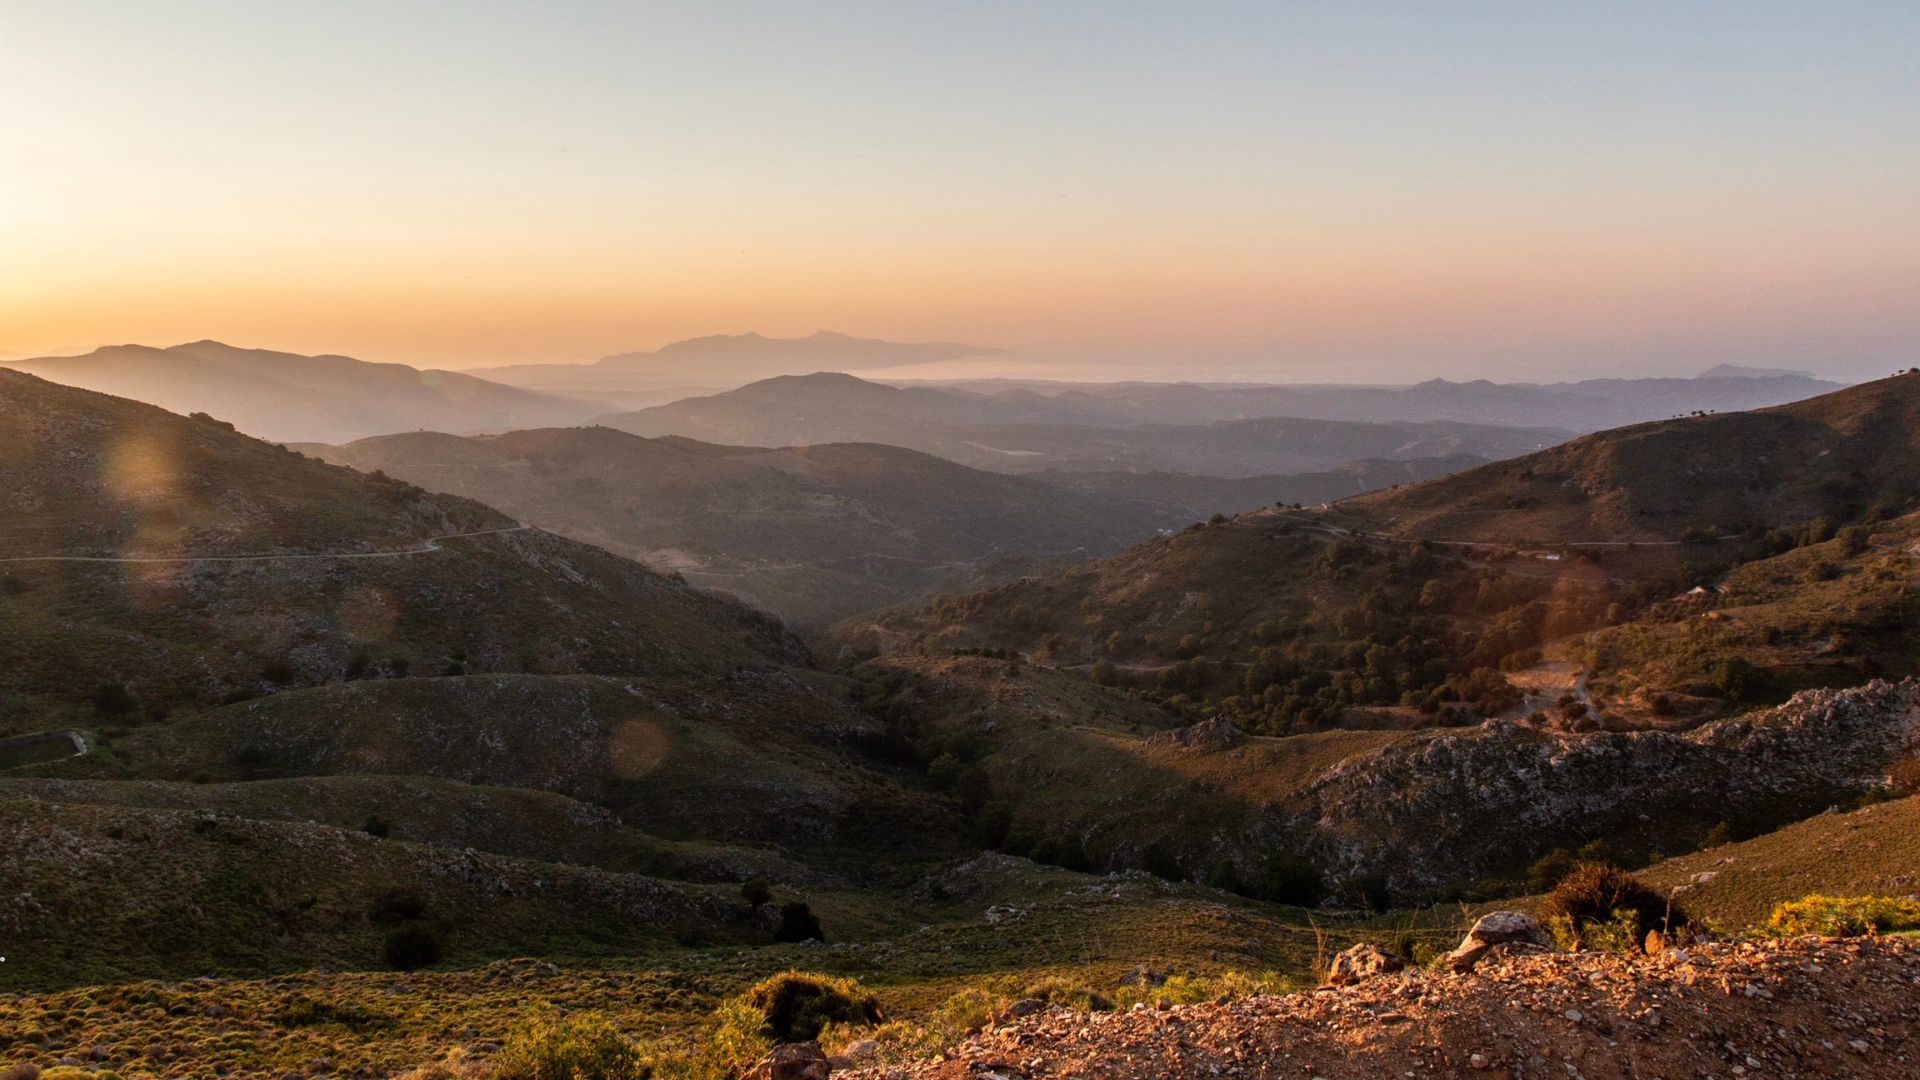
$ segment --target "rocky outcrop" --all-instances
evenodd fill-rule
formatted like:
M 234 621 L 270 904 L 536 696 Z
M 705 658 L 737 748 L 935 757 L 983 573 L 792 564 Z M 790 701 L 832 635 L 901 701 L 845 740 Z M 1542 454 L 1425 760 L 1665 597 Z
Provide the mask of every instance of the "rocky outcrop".
M 1376 945 L 1364 942 L 1353 946 L 1337 955 L 1329 967 L 1326 985 L 1335 987 L 1355 984 L 1371 978 L 1401 971 L 1407 966 L 1401 958 L 1385 951 Z
M 1510 867 L 1516 859 L 1599 836 L 1628 834 L 1653 823 L 1701 818 L 1781 822 L 1805 816 L 1881 782 L 1890 763 L 1920 751 L 1920 683 L 1910 679 L 1838 691 L 1804 691 L 1781 707 L 1704 726 L 1690 733 L 1610 732 L 1557 736 L 1498 720 L 1476 729 L 1410 739 L 1330 768 L 1288 809 L 1290 820 L 1266 822 L 1265 844 L 1305 847 L 1334 878 L 1380 873 L 1398 893 L 1417 894 L 1441 884 Z
M 1148 737 L 1148 744 L 1159 746 L 1174 746 L 1188 749 L 1217 750 L 1230 749 L 1243 743 L 1246 738 L 1245 733 L 1230 721 L 1222 718 L 1213 718 L 1180 728 L 1156 733 Z
M 806 1042 L 778 1046 L 769 1054 L 754 1065 L 745 1075 L 745 1080 L 828 1080 L 833 1067 L 817 1042 Z
M 1546 949 L 1551 947 L 1543 929 L 1533 917 L 1520 912 L 1496 911 L 1482 917 L 1476 922 L 1457 948 L 1445 958 L 1448 969 L 1455 972 L 1469 972 L 1496 947 L 1516 947 Z

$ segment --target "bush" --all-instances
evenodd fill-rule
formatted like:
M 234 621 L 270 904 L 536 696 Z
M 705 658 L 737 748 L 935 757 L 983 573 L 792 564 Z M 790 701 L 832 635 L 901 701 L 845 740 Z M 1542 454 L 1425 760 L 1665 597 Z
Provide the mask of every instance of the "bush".
M 576 1016 L 563 1019 L 541 1018 L 524 1023 L 510 1032 L 495 1063 L 492 1080 L 642 1080 L 650 1074 L 637 1049 L 604 1020 L 593 1016 Z
M 789 943 L 813 940 L 825 941 L 819 919 L 811 912 L 808 904 L 802 900 L 780 906 L 780 922 L 775 931 L 775 942 Z
M 413 923 L 396 928 L 387 935 L 383 945 L 382 956 L 388 966 L 399 971 L 412 971 L 427 967 L 439 961 L 443 950 L 442 937 L 435 928 L 425 923 Z
M 1764 929 L 1772 936 L 1820 935 L 1825 936 L 1855 936 L 1920 929 L 1920 901 L 1882 897 L 1837 898 L 1820 895 L 1810 895 L 1799 900 L 1783 903 L 1776 907 Z
M 740 895 L 746 903 L 756 908 L 764 905 L 772 901 L 773 893 L 770 884 L 763 878 L 755 877 L 743 882 L 740 888 Z
M 828 1023 L 847 1024 L 878 1023 L 882 1017 L 875 998 L 852 979 L 790 971 L 769 978 L 750 988 L 743 996 L 744 1002 L 762 1018 L 764 1034 L 778 1043 L 803 1042 L 816 1038 Z
M 1590 928 L 1616 926 L 1623 914 L 1631 917 L 1633 932 L 1632 943 L 1637 945 L 1649 931 L 1666 929 L 1687 922 L 1685 914 L 1668 900 L 1645 886 L 1630 874 L 1610 864 L 1589 862 L 1575 867 L 1548 896 L 1544 909 L 1550 918 L 1563 919 L 1576 947 L 1586 947 Z

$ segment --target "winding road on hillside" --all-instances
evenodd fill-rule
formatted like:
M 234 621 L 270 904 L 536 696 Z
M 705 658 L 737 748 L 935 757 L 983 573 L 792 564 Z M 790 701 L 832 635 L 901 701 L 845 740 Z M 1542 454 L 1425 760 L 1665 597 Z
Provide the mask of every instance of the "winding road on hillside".
M 60 562 L 130 564 L 238 563 L 275 561 L 352 560 L 396 558 L 439 552 L 442 541 L 455 539 L 503 534 L 530 530 L 530 526 L 522 524 L 503 528 L 448 534 L 429 538 L 419 547 L 394 551 L 347 553 L 297 553 L 208 556 L 127 556 L 120 557 L 59 555 L 0 557 L 0 564 Z

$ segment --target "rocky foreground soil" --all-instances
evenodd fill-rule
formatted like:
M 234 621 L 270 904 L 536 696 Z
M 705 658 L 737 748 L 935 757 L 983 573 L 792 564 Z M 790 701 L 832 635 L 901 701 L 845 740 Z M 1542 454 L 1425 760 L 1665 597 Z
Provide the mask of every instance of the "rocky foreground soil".
M 985 1029 L 940 1059 L 902 1067 L 870 1068 L 833 1075 L 868 1080 L 1031 1080 L 1043 1078 L 1257 1077 L 1340 1080 L 1365 1077 L 1747 1078 L 1772 1077 L 1920 1078 L 1920 943 L 1887 939 L 1799 940 L 1710 944 L 1634 959 L 1596 953 L 1493 956 L 1466 974 L 1405 973 L 1379 976 L 1353 986 L 1285 996 L 1101 1015 L 1050 1007 Z

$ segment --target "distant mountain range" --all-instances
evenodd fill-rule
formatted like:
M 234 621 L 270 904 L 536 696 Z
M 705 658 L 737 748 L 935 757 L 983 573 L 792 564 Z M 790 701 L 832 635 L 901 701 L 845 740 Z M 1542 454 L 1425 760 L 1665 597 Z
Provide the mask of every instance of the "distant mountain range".
M 1698 411 L 1731 411 L 1768 407 L 1831 392 L 1845 385 L 1794 372 L 1720 365 L 1694 378 L 1599 379 L 1554 384 L 1430 381 L 1407 387 L 1153 383 L 1082 384 L 986 380 L 917 385 L 995 399 L 1051 400 L 1064 410 L 1139 423 L 1196 424 L 1275 416 L 1372 422 L 1427 421 L 1536 426 L 1583 433 Z
M 205 412 L 257 437 L 286 441 L 340 442 L 371 435 L 423 428 L 464 433 L 582 422 L 601 409 L 575 401 L 535 393 L 451 371 L 417 369 L 400 364 L 372 363 L 338 355 L 310 356 L 267 350 L 237 348 L 211 340 L 164 348 L 130 345 L 104 347 L 84 355 L 11 361 L 3 366 L 68 385 L 147 402 L 178 413 Z
M 842 371 L 915 364 L 973 356 L 998 355 L 1004 350 L 954 343 L 900 343 L 856 337 L 824 330 L 801 339 L 768 338 L 756 333 L 708 336 L 675 342 L 656 350 L 615 354 L 590 364 L 525 364 L 473 370 L 475 376 L 528 389 L 607 401 L 609 395 L 657 395 L 663 391 L 693 387 L 721 389 L 767 378 L 826 370 Z
M 729 392 L 602 418 L 606 425 L 646 436 L 677 435 L 721 443 L 763 445 L 807 445 L 831 442 L 874 442 L 913 448 L 980 469 L 1019 473 L 1042 471 L 1170 471 L 1229 477 L 1325 470 L 1364 458 L 1409 459 L 1463 454 L 1486 458 L 1510 457 L 1562 441 L 1569 433 L 1550 429 L 1437 422 L 1370 423 L 1274 417 L 1201 424 L 1141 423 L 1125 405 L 1078 393 L 1050 397 L 1021 390 L 987 396 L 925 387 L 899 388 L 832 372 L 768 379 Z M 1158 388 L 1180 395 L 1193 388 Z

